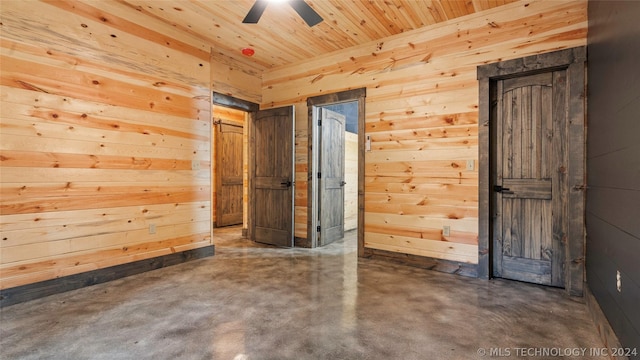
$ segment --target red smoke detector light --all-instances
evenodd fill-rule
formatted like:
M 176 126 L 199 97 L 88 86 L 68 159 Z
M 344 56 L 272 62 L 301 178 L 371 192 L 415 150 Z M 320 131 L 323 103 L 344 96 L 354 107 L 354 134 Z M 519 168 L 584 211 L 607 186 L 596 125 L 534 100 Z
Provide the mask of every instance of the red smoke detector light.
M 253 56 L 255 52 L 254 49 L 250 48 L 243 48 L 241 51 L 243 55 L 248 56 Z

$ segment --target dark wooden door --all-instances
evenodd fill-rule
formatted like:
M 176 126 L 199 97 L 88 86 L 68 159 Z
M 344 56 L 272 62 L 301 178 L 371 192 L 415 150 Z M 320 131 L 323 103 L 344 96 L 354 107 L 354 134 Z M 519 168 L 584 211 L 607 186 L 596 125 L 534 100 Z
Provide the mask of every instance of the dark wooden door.
M 345 166 L 344 162 L 345 156 L 345 134 L 346 116 L 321 107 L 320 170 L 321 175 L 319 179 L 320 213 L 320 234 L 319 245 L 323 246 L 340 239 L 344 238 L 344 192 Z
M 254 241 L 280 246 L 293 247 L 293 191 L 294 185 L 293 158 L 293 138 L 294 124 L 293 107 L 280 108 L 258 111 L 254 116 L 250 140 L 253 144 L 253 154 L 250 164 L 254 170 L 250 172 L 252 185 L 253 217 L 250 222 L 252 227 L 251 233 Z
M 494 276 L 560 287 L 564 287 L 564 244 L 567 224 L 565 206 L 567 199 L 566 179 L 567 149 L 567 101 L 566 97 L 567 79 L 565 70 L 561 70 L 497 81 L 496 134 L 494 155 L 495 169 L 493 184 L 495 210 L 493 238 L 494 244 L 493 268 Z
M 216 125 L 216 216 L 215 226 L 218 227 L 241 224 L 243 220 L 243 126 L 220 123 Z

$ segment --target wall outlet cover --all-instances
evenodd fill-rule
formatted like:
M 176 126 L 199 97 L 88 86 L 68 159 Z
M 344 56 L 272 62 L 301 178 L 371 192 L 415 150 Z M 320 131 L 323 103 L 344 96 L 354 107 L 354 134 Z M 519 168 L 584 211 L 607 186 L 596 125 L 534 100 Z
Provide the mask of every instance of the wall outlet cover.
M 466 164 L 466 168 L 467 170 L 472 171 L 475 169 L 475 160 L 467 160 Z

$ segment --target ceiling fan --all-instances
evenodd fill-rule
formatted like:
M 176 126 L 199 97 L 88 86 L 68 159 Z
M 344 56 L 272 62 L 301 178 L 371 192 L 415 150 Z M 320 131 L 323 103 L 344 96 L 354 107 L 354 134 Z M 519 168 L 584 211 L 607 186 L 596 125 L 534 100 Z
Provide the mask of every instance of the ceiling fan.
M 289 0 L 287 1 L 291 6 L 301 17 L 307 24 L 311 27 L 323 21 L 323 18 L 303 0 Z M 254 4 L 251 8 L 242 22 L 254 24 L 258 22 L 264 11 L 269 1 L 270 0 L 256 0 Z

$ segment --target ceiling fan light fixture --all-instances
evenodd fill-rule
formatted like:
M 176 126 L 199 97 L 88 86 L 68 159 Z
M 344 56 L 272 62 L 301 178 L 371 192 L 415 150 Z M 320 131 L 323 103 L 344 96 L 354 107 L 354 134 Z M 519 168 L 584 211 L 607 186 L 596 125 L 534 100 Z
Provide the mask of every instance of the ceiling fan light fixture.
M 311 27 L 323 21 L 323 18 L 310 6 L 303 0 L 278 0 L 279 1 L 290 3 L 289 4 L 307 24 L 310 28 Z M 255 0 L 253 5 L 245 17 L 242 22 L 248 24 L 256 24 L 262 15 L 268 3 L 276 0 Z

